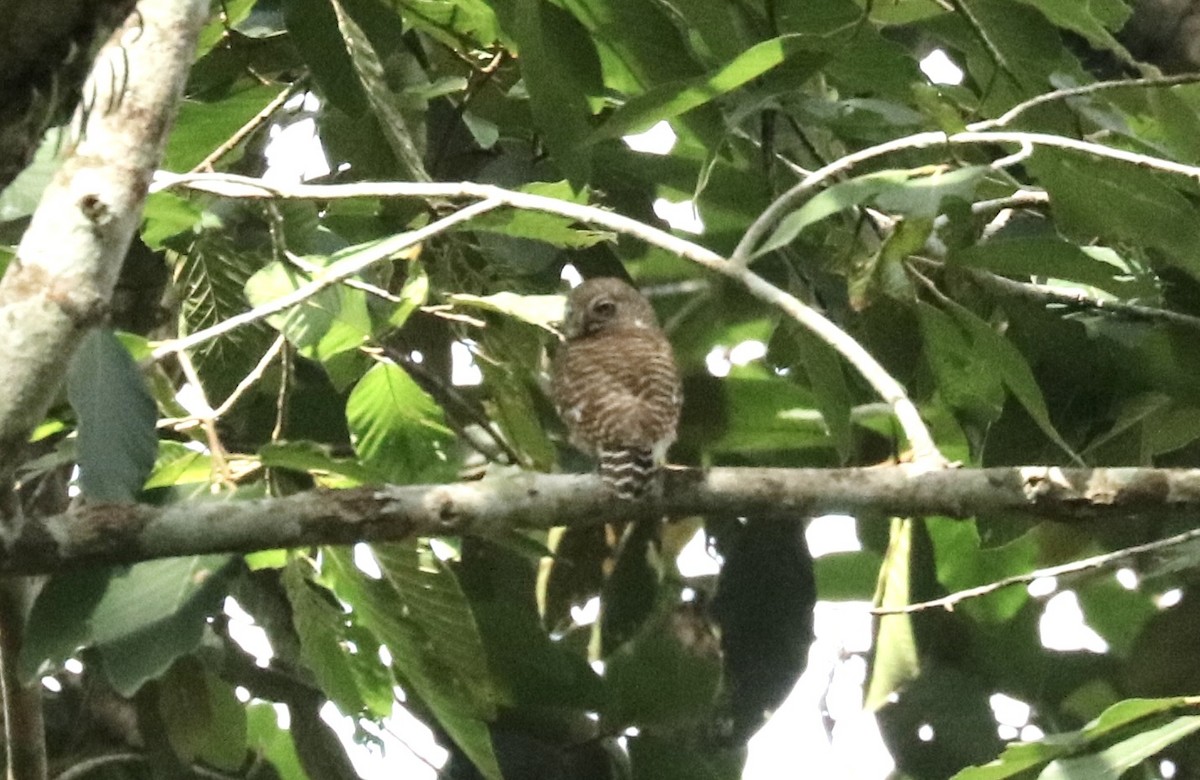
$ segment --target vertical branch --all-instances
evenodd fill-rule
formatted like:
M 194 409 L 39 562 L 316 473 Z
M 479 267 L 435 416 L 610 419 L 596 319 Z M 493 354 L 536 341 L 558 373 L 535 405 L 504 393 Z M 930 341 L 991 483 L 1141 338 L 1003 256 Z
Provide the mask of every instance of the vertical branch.
M 0 360 L 5 376 L 0 388 L 0 537 L 11 538 L 20 532 L 20 513 L 9 487 L 31 430 L 42 420 L 65 375 L 67 360 L 88 330 L 106 318 L 116 280 L 141 213 L 153 172 L 157 167 L 193 59 L 199 30 L 207 16 L 209 0 L 142 0 L 95 59 L 79 115 L 79 138 L 44 194 L 13 260 L 0 282 Z M 45 780 L 47 771 L 39 686 L 23 686 L 16 669 L 34 580 L 13 578 L 0 580 L 0 666 L 8 756 L 8 780 Z
M 0 689 L 3 695 L 5 721 L 4 734 L 7 747 L 7 780 L 44 780 L 48 774 L 40 684 L 24 685 L 18 675 L 18 658 L 23 641 L 26 616 L 35 591 L 33 577 L 7 577 L 0 580 Z
M 160 159 L 194 53 L 198 31 L 207 14 L 208 0 L 142 0 L 123 26 L 115 32 L 97 58 L 84 92 L 89 106 L 78 141 L 47 188 L 11 264 L 0 283 L 0 365 L 4 365 L 5 381 L 0 384 L 0 483 L 10 479 L 27 436 L 42 419 L 65 373 L 66 360 L 89 328 L 104 320 L 120 267 L 140 218 L 148 186 Z
M 9 576 L 0 578 L 0 692 L 3 698 L 4 734 L 7 753 L 7 780 L 46 780 L 48 770 L 40 686 L 36 684 L 29 686 L 23 685 L 18 672 L 18 660 L 24 637 L 28 608 L 36 592 L 34 578 Z M 6 485 L 0 495 L 0 517 L 9 529 L 16 527 L 22 515 L 19 495 Z

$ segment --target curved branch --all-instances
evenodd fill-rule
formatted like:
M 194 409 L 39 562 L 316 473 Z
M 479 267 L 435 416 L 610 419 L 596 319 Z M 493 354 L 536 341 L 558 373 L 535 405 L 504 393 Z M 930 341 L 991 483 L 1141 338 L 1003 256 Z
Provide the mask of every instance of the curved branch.
M 1165 77 L 1157 77 L 1101 81 L 1075 87 L 1059 89 L 1039 95 L 1015 105 L 999 117 L 994 119 L 984 120 L 967 125 L 969 131 L 982 131 L 1006 126 L 1026 112 L 1038 106 L 1064 99 L 1124 88 L 1160 88 L 1193 83 L 1200 81 L 1200 73 L 1187 73 Z
M 778 222 L 825 182 L 848 172 L 862 163 L 897 152 L 926 148 L 941 145 L 972 145 L 1013 144 L 1052 147 L 1089 154 L 1200 181 L 1200 167 L 1182 164 L 1171 160 L 1130 152 L 1096 143 L 1045 133 L 1012 131 L 962 132 L 949 135 L 940 131 L 929 131 L 893 140 L 849 154 L 815 171 L 776 199 L 748 228 L 729 259 L 733 265 L 747 265 L 755 256 L 755 249 Z
M 666 474 L 662 500 L 633 506 L 612 500 L 612 494 L 595 475 L 550 475 L 527 473 L 473 482 L 441 485 L 362 487 L 336 491 L 315 490 L 278 499 L 217 502 L 188 502 L 163 506 L 111 504 L 85 505 L 53 517 L 29 519 L 18 535 L 0 548 L 0 572 L 43 573 L 88 564 L 110 564 L 188 555 L 397 540 L 420 536 L 463 535 L 494 537 L 518 528 L 545 528 L 602 523 L 638 513 L 683 517 L 700 514 L 741 515 L 761 513 L 810 515 L 844 513 L 861 517 L 939 515 L 958 518 L 994 514 L 1071 522 L 1109 518 L 1126 522 L 1130 516 L 1190 519 L 1200 512 L 1200 470 L 1119 468 L 1074 470 L 1043 466 L 929 471 L 910 465 L 851 469 L 669 469 Z
M 917 409 L 901 386 L 858 342 L 816 310 L 742 266 L 734 264 L 709 249 L 633 219 L 603 209 L 477 183 L 363 183 L 339 185 L 275 185 L 247 177 L 224 174 L 172 174 L 160 172 L 156 176 L 154 190 L 182 186 L 227 197 L 326 199 L 363 197 L 478 198 L 502 203 L 517 208 L 553 213 L 629 235 L 739 281 L 755 297 L 782 310 L 841 354 L 892 408 L 912 448 L 915 460 L 928 469 L 946 465 Z M 227 324 L 222 324 L 169 344 L 172 351 L 185 341 L 191 347 Z M 262 318 L 252 311 L 240 317 Z M 168 347 L 164 345 L 155 351 L 155 356 Z

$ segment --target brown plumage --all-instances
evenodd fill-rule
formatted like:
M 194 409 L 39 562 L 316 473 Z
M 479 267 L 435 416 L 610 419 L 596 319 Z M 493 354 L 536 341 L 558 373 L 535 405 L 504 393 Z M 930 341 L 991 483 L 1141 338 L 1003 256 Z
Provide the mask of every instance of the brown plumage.
M 647 492 L 675 437 L 683 395 L 670 343 L 660 328 L 648 300 L 619 278 L 597 278 L 582 283 L 569 294 L 564 325 L 565 342 L 560 344 L 554 360 L 552 388 L 555 404 L 567 427 L 572 445 L 599 459 L 600 476 L 624 499 L 637 498 Z

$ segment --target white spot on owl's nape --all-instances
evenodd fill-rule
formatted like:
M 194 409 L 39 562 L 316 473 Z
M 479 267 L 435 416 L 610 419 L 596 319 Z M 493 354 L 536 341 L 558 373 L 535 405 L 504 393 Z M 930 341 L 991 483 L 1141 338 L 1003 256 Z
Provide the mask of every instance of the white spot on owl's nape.
M 576 267 L 569 263 L 564 265 L 560 273 L 560 279 L 568 284 L 572 288 L 576 287 L 584 281 L 582 276 Z

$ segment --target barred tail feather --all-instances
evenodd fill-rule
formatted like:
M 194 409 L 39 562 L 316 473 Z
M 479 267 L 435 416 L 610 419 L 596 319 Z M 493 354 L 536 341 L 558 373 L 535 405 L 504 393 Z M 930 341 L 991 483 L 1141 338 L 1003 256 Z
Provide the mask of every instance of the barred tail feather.
M 599 455 L 599 473 L 604 482 L 612 488 L 620 500 L 632 500 L 640 498 L 648 493 L 654 484 L 658 469 L 658 465 L 651 450 L 647 449 L 602 450 Z

